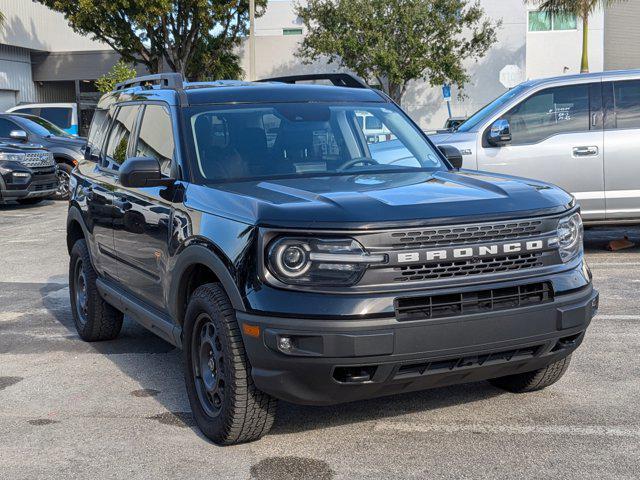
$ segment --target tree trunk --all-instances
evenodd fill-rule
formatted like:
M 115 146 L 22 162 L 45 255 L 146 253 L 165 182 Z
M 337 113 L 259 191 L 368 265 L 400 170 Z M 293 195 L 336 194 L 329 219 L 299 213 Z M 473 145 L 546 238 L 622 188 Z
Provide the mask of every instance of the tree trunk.
M 583 15 L 583 27 L 582 50 L 581 69 L 581 73 L 589 73 L 588 48 L 589 23 L 588 22 L 588 14 Z
M 403 84 L 393 83 L 395 82 L 388 82 L 388 90 L 387 92 L 393 101 L 399 105 L 401 105 L 402 95 L 403 97 L 404 91 Z

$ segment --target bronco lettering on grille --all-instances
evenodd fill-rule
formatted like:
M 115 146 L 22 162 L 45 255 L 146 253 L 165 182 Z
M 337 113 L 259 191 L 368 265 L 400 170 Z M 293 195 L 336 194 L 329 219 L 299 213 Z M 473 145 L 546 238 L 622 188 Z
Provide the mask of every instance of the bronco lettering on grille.
M 405 264 L 410 263 L 433 262 L 448 260 L 479 258 L 495 256 L 502 254 L 512 254 L 522 252 L 530 252 L 543 250 L 546 247 L 551 248 L 558 239 L 551 238 L 517 242 L 512 242 L 475 246 L 467 246 L 459 248 L 447 248 L 397 253 L 397 263 Z

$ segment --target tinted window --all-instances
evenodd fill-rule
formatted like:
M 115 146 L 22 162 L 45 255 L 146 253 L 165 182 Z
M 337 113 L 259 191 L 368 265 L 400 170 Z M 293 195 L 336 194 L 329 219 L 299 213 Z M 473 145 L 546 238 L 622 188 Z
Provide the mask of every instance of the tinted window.
M 614 82 L 614 89 L 615 111 L 616 124 L 616 128 L 623 129 L 640 128 L 640 81 L 636 80 L 632 81 Z
M 19 113 L 24 114 L 37 115 L 36 116 L 40 114 L 40 109 L 38 108 L 17 108 L 19 109 L 15 109 L 12 113 Z
M 10 132 L 14 130 L 21 130 L 21 128 L 13 122 L 4 118 L 0 118 L 0 138 L 10 138 Z
M 50 122 L 41 117 L 29 115 L 22 116 L 25 127 L 38 135 L 44 136 L 48 136 L 50 135 L 68 138 L 72 138 L 72 136 L 66 133 L 66 132 Z
M 537 143 L 553 135 L 563 133 L 589 131 L 589 86 L 584 84 L 546 89 L 531 96 L 510 110 L 503 118 L 509 119 L 513 145 Z
M 120 107 L 117 112 L 111 128 L 109 137 L 106 148 L 103 166 L 117 170 L 118 166 L 124 162 L 127 157 L 127 149 L 128 143 L 139 109 L 138 105 Z
M 224 108 L 208 107 L 194 107 L 187 111 L 200 176 L 206 180 L 222 180 L 264 177 L 278 177 L 324 175 L 350 175 L 356 172 L 373 174 L 388 171 L 444 168 L 437 154 L 423 136 L 396 107 L 388 105 L 381 106 L 336 104 L 291 103 L 274 105 L 245 105 Z M 363 134 L 358 117 L 375 116 L 390 133 L 383 136 L 386 141 L 376 140 L 372 142 Z
M 147 105 L 144 112 L 136 147 L 136 156 L 152 157 L 157 158 L 160 163 L 163 175 L 169 175 L 171 165 L 174 155 L 174 141 L 172 129 L 171 115 L 168 108 L 158 105 Z
M 96 110 L 93 116 L 87 139 L 87 145 L 90 149 L 92 155 L 99 156 L 101 147 L 107 131 L 108 125 L 108 120 L 107 110 Z
M 72 112 L 71 108 L 67 107 L 44 107 L 40 109 L 40 116 L 51 122 L 61 128 L 66 129 L 71 127 L 71 122 Z

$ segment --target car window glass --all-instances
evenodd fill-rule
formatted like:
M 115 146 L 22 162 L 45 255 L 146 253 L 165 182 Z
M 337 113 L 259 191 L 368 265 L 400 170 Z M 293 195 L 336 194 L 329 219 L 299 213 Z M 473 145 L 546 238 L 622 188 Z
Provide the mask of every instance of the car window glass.
M 40 113 L 40 108 L 20 108 L 13 110 L 12 114 L 13 113 L 17 113 L 34 115 L 38 116 Z
M 504 116 L 510 124 L 513 145 L 537 143 L 553 135 L 563 133 L 589 131 L 589 86 L 586 84 L 576 85 L 559 87 L 543 90 L 533 95 L 517 105 Z
M 136 156 L 153 157 L 159 161 L 163 175 L 169 175 L 172 161 L 174 157 L 174 141 L 171 118 L 168 108 L 158 105 L 147 105 L 144 110 L 143 117 L 136 146 Z
M 119 108 L 112 125 L 105 153 L 103 166 L 117 170 L 127 157 L 127 149 L 128 143 L 139 109 L 139 105 L 127 105 Z
M 221 180 L 263 177 L 308 175 L 327 173 L 340 175 L 355 171 L 380 172 L 402 169 L 443 168 L 438 156 L 423 136 L 395 107 L 374 105 L 360 106 L 301 103 L 287 103 L 274 105 L 244 105 L 221 108 L 209 107 L 196 107 L 190 110 L 191 115 L 188 121 L 191 126 L 199 174 L 206 180 Z M 380 128 L 375 130 L 361 129 L 367 116 L 377 117 Z M 364 118 L 361 123 L 357 116 Z
M 66 129 L 70 128 L 71 124 L 72 110 L 68 107 L 42 107 L 40 110 L 40 116 L 51 122 L 61 128 Z
M 96 110 L 93 116 L 87 139 L 87 145 L 90 149 L 91 154 L 98 156 L 108 127 L 107 117 L 107 110 Z
M 15 123 L 9 120 L 4 118 L 0 118 L 0 138 L 10 138 L 10 132 L 16 130 L 20 129 Z
M 622 129 L 640 128 L 640 80 L 624 81 L 614 83 L 615 115 L 617 128 Z

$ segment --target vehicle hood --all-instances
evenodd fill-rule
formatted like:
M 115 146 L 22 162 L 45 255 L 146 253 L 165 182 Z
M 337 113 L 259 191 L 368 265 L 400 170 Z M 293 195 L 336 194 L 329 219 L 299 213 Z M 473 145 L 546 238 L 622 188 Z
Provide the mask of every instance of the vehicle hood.
M 434 172 L 367 174 L 230 183 L 215 186 L 189 185 L 185 199 L 187 207 L 257 225 L 303 228 L 373 228 L 381 226 L 402 226 L 435 223 L 452 223 L 469 220 L 505 219 L 561 212 L 568 209 L 573 200 L 569 194 L 555 186 L 541 182 L 494 174 L 465 170 L 458 172 L 444 171 Z
M 11 153 L 22 153 L 40 150 L 41 151 L 47 149 L 43 147 L 44 146 L 31 143 L 8 143 L 0 142 L 0 152 Z
M 443 145 L 443 144 L 456 146 L 456 144 L 466 143 L 475 144 L 477 136 L 477 132 L 449 132 L 445 133 L 428 135 L 429 139 L 436 145 Z
M 77 137 L 71 138 L 52 136 L 45 139 L 50 145 L 64 147 L 79 151 L 83 149 L 86 144 L 86 139 L 82 137 Z

